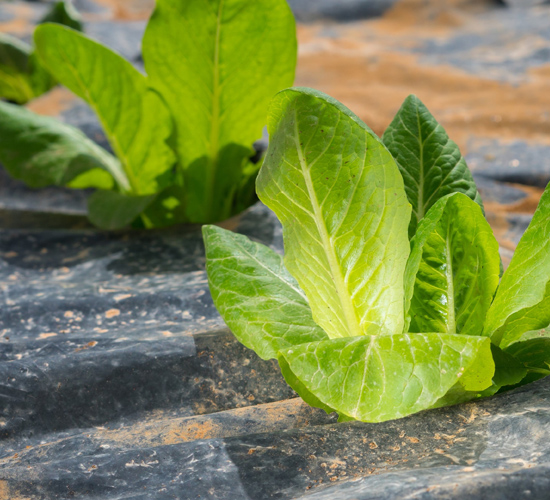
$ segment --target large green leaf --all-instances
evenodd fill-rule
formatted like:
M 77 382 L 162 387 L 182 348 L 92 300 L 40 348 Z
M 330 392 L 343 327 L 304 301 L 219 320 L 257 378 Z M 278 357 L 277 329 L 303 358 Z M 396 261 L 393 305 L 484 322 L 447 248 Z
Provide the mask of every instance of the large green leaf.
M 157 0 L 157 7 L 148 25 L 143 42 L 143 55 L 146 69 L 154 87 L 162 94 L 175 119 L 177 131 L 177 152 L 181 167 L 185 169 L 185 183 L 188 194 L 186 210 L 191 222 L 211 222 L 229 217 L 235 210 L 236 190 L 244 171 L 250 169 L 249 157 L 254 154 L 252 143 L 261 137 L 269 102 L 277 91 L 293 84 L 296 59 L 296 39 L 294 18 L 285 0 Z
M 263 359 L 276 358 L 279 349 L 299 344 L 328 338 L 325 332 L 313 321 L 310 308 L 303 292 L 284 266 L 282 257 L 266 246 L 253 242 L 246 237 L 214 226 L 203 226 L 203 232 L 206 249 L 207 269 L 210 289 L 215 305 L 226 323 L 240 342 L 252 349 Z
M 36 49 L 42 62 L 60 82 L 86 101 L 96 112 L 112 147 L 122 164 L 133 194 L 144 195 L 156 193 L 167 185 L 165 173 L 173 167 L 175 160 L 174 153 L 166 143 L 172 131 L 171 119 L 160 97 L 148 88 L 147 79 L 122 57 L 96 42 L 69 28 L 53 24 L 45 24 L 38 27 L 35 32 Z
M 21 104 L 25 103 L 41 95 L 51 89 L 57 82 L 41 64 L 31 46 L 7 34 L 0 33 L 0 97 Z M 39 23 L 52 22 L 65 25 L 81 31 L 82 27 L 80 16 L 70 2 L 57 1 Z
M 493 377 L 493 382 L 498 388 L 515 385 L 522 381 L 527 374 L 527 369 L 521 357 L 516 357 L 513 353 L 513 351 L 504 351 L 492 343 L 491 348 L 495 365 L 495 373 Z
M 501 350 L 493 344 L 491 344 L 491 351 L 495 367 L 491 385 L 483 390 L 469 390 L 465 388 L 470 384 L 464 384 L 464 378 L 462 378 L 441 398 L 436 401 L 430 408 L 437 408 L 459 404 L 479 398 L 492 396 L 501 390 L 509 390 L 524 379 L 527 373 L 526 367 L 511 355 Z M 474 369 L 469 372 L 473 377 L 478 376 Z M 485 376 L 482 371 L 481 376 Z M 479 354 L 483 356 L 484 352 Z
M 128 186 L 128 182 L 118 160 L 85 136 L 81 131 L 49 117 L 38 115 L 20 106 L 0 102 L 0 161 L 12 176 L 23 181 L 30 186 L 36 188 L 53 185 L 76 187 L 89 187 L 112 188 L 114 178 L 119 189 L 125 190 Z
M 0 33 L 0 97 L 21 104 L 25 103 L 47 91 L 55 85 L 55 81 L 37 61 L 31 46 L 13 37 L 6 34 Z
M 160 192 L 148 206 L 145 211 L 141 214 L 141 220 L 146 228 L 158 228 L 171 226 L 180 223 L 184 223 L 187 219 L 184 208 L 185 208 L 184 201 L 186 196 L 186 192 L 184 187 L 180 185 L 171 185 Z
M 539 375 L 539 378 L 550 375 L 550 327 L 538 330 L 526 332 L 515 341 L 506 347 L 506 352 L 522 362 L 530 373 Z
M 99 228 L 109 230 L 116 229 L 120 229 L 130 225 L 153 201 L 156 195 L 131 196 L 113 191 L 103 190 L 96 190 L 88 199 L 88 217 L 91 222 Z
M 334 409 L 324 403 L 311 392 L 307 388 L 302 382 L 292 371 L 284 356 L 280 355 L 278 359 L 281 372 L 289 386 L 309 405 L 323 410 L 327 413 L 331 413 L 335 411 Z M 339 421 L 355 420 L 341 412 L 339 413 Z
M 493 342 L 503 348 L 518 340 L 526 332 L 546 328 L 550 323 L 550 184 L 543 193 L 538 207 L 529 226 L 520 241 L 508 267 L 503 276 L 492 305 L 488 312 L 484 331 L 484 335 L 490 336 Z
M 420 223 L 411 244 L 412 248 L 405 275 L 405 309 L 410 332 L 426 332 L 459 333 L 471 335 L 481 335 L 485 317 L 499 283 L 500 267 L 499 247 L 494 235 L 479 206 L 464 194 L 456 193 L 440 199 L 429 211 Z
M 285 247 L 285 264 L 307 295 L 315 320 L 331 338 L 372 334 L 401 332 L 403 327 L 403 275 L 409 251 L 407 232 L 410 214 L 401 176 L 390 154 L 371 130 L 345 107 L 322 93 L 306 89 L 291 89 L 280 93 L 273 101 L 269 118 L 270 145 L 257 181 L 257 191 L 261 200 L 274 211 L 282 222 Z
M 465 391 L 482 391 L 491 386 L 494 369 L 489 339 L 481 337 L 441 334 L 397 334 L 327 340 L 294 346 L 280 351 L 281 361 L 310 393 L 324 405 L 360 421 L 377 422 L 398 418 L 432 406 L 460 381 Z
M 45 67 L 41 63 L 35 50 L 33 51 L 29 58 L 30 81 L 34 93 L 34 97 L 38 97 L 52 89 L 58 83 L 55 79 Z
M 412 206 L 412 215 L 409 227 L 409 237 L 413 236 L 419 223 L 429 210 L 439 199 L 448 194 L 458 192 L 465 194 L 482 206 L 482 202 L 471 174 L 458 148 L 422 102 L 415 95 L 409 95 L 383 135 L 383 141 L 395 159 L 404 178 L 407 195 Z
M 20 104 L 27 102 L 34 97 L 34 92 L 30 80 L 29 59 L 32 51 L 31 47 L 15 38 L 6 34 L 0 33 L 0 97 L 7 99 Z

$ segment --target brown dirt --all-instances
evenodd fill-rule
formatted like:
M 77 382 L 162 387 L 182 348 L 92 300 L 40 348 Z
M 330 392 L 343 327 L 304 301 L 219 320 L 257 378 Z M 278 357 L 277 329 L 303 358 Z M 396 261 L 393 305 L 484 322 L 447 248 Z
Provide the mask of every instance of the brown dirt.
M 155 416 L 135 425 L 120 429 L 110 430 L 99 428 L 98 439 L 131 445 L 149 446 L 168 445 L 198 440 L 234 436 L 251 432 L 259 432 L 277 429 L 284 429 L 306 426 L 311 410 L 301 399 L 297 398 L 249 407 L 227 410 L 226 413 L 231 415 L 231 420 L 218 420 L 216 414 L 179 418 L 167 418 L 161 415 Z
M 484 202 L 485 211 L 492 212 L 512 213 L 521 214 L 532 214 L 536 209 L 541 196 L 544 190 L 541 188 L 510 183 L 511 186 L 525 193 L 526 197 L 517 202 L 506 205 L 504 205 L 494 202 Z
M 550 65 L 531 71 L 519 85 L 504 83 L 468 73 L 458 68 L 442 65 L 434 66 L 420 63 L 418 55 L 406 53 L 403 49 L 413 46 L 422 40 L 451 34 L 455 28 L 449 25 L 448 18 L 432 17 L 429 22 L 419 20 L 429 16 L 421 8 L 415 17 L 411 12 L 412 6 L 418 4 L 418 0 L 407 0 L 400 3 L 383 18 L 342 27 L 335 25 L 330 27 L 337 33 L 332 39 L 320 35 L 324 25 L 299 26 L 300 52 L 296 85 L 316 87 L 341 101 L 356 113 L 379 135 L 383 132 L 407 95 L 412 93 L 419 96 L 465 153 L 468 138 L 472 136 L 508 140 L 536 141 L 550 144 L 550 93 L 548 89 Z M 477 29 L 474 10 L 460 13 L 462 28 Z M 453 12 L 453 6 L 444 1 L 448 15 Z
M 33 9 L 32 5 L 25 5 L 21 4 L 7 5 L 2 5 L 2 10 L 13 15 L 11 20 L 4 22 L 0 22 L 0 33 L 8 33 L 17 36 L 23 36 L 32 32 L 33 26 L 30 21 L 33 17 Z
M 495 2 L 484 0 L 402 0 L 395 4 L 377 24 L 377 28 L 381 28 L 385 31 L 400 35 L 406 32 L 418 33 L 428 28 L 432 38 L 434 34 L 446 35 L 450 29 L 462 26 L 475 14 L 485 11 L 490 6 Z
M 70 91 L 66 87 L 57 86 L 49 92 L 30 102 L 27 106 L 27 108 L 38 114 L 53 116 L 59 116 L 62 112 L 71 108 L 74 103 L 78 98 Z
M 6 481 L 0 481 L 0 500 L 31 500 L 27 497 L 22 497 L 16 492 L 11 489 Z
M 96 0 L 97 3 L 109 9 L 111 13 L 110 18 L 119 21 L 126 21 L 147 20 L 150 16 L 155 4 L 154 0 Z

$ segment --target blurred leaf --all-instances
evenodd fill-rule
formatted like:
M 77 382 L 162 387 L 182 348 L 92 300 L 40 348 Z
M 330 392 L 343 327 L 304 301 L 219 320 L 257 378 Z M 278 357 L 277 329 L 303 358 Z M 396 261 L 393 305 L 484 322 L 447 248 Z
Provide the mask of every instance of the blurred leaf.
M 0 33 L 0 97 L 19 104 L 23 104 L 42 94 L 54 86 L 56 82 L 42 66 L 37 61 L 31 46 L 7 34 Z
M 172 131 L 171 119 L 160 97 L 149 89 L 146 78 L 122 57 L 100 44 L 69 28 L 53 24 L 43 24 L 35 30 L 35 41 L 38 53 L 42 62 L 60 82 L 86 101 L 97 114 L 113 150 L 122 164 L 133 194 L 146 195 L 156 193 L 169 184 L 163 175 L 173 167 L 175 160 L 174 153 L 166 143 Z M 164 180 L 161 185 L 158 181 L 159 177 Z
M 187 195 L 185 208 L 190 221 L 204 223 L 227 219 L 242 208 L 243 200 L 235 200 L 240 194 L 237 189 L 243 176 L 248 177 L 249 160 L 254 154 L 253 143 L 261 137 L 270 100 L 277 91 L 292 85 L 295 71 L 297 48 L 294 18 L 286 0 L 189 0 L 158 0 L 143 40 L 143 56 L 146 70 L 154 88 L 161 93 L 175 119 L 177 135 L 176 148 L 180 165 L 184 170 Z M 248 196 L 246 201 L 251 204 L 255 197 Z
M 71 0 L 67 0 L 63 1 L 59 1 L 54 3 L 47 14 L 41 19 L 40 23 L 54 23 L 64 25 L 78 31 L 83 31 L 82 19 L 78 12 L 74 7 Z
M 115 180 L 121 189 L 127 188 L 127 180 L 117 159 L 85 136 L 82 132 L 55 119 L 36 114 L 20 106 L 0 102 L 0 161 L 12 176 L 23 181 L 30 186 L 37 188 L 52 185 L 68 185 L 72 187 L 112 187 Z
M 154 199 L 156 195 L 140 196 L 134 196 L 124 195 L 113 191 L 97 190 L 88 199 L 88 216 L 90 221 L 99 228 L 107 230 L 120 229 L 129 226 L 146 208 Z

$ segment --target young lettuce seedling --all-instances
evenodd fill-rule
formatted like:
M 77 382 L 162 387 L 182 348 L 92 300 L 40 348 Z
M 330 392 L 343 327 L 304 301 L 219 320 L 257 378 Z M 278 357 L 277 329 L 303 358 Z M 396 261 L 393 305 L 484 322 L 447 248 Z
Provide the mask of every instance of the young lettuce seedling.
M 274 211 L 282 223 L 285 248 L 284 258 L 265 246 L 215 226 L 204 226 L 208 278 L 214 303 L 237 339 L 264 359 L 277 358 L 286 381 L 308 404 L 340 414 L 340 419 L 376 422 L 398 418 L 424 409 L 453 404 L 492 394 L 549 374 L 550 338 L 545 328 L 550 322 L 550 188 L 545 192 L 536 214 L 499 286 L 500 262 L 497 243 L 483 213 L 478 191 L 457 147 L 418 99 L 409 96 L 384 136 L 385 145 L 358 117 L 334 99 L 311 89 L 294 88 L 279 93 L 272 103 L 268 123 L 271 143 L 257 180 L 257 191 L 261 200 Z
M 32 46 L 18 39 L 7 34 L 0 33 L 0 99 L 5 99 L 18 104 L 23 104 L 43 94 L 55 86 L 57 82 L 41 64 Z M 79 15 L 70 2 L 59 1 L 55 3 L 40 23 L 51 22 L 69 26 L 81 32 L 82 28 Z
M 276 92 L 293 84 L 297 52 L 295 21 L 286 0 L 185 0 L 157 0 L 157 5 L 145 32 L 142 48 L 146 77 L 120 56 L 102 45 L 68 28 L 46 24 L 36 29 L 35 42 L 40 60 L 61 83 L 87 102 L 97 115 L 116 157 L 103 150 L 97 155 L 75 130 L 4 104 L 0 106 L 0 160 L 13 176 L 25 180 L 37 176 L 51 184 L 99 188 L 89 199 L 89 219 L 101 228 L 118 228 L 137 221 L 146 227 L 159 227 L 181 222 L 202 223 L 221 221 L 241 212 L 255 201 L 254 182 L 260 166 L 254 159 L 253 143 L 261 137 L 269 102 Z M 28 131 L 37 128 L 45 135 L 50 127 L 54 143 L 42 149 Z M 54 159 L 71 168 L 46 180 L 44 171 Z M 82 148 L 88 151 L 85 162 L 80 164 Z M 75 178 L 73 168 L 77 163 L 81 173 Z M 72 143 L 72 148 L 60 148 L 61 143 Z

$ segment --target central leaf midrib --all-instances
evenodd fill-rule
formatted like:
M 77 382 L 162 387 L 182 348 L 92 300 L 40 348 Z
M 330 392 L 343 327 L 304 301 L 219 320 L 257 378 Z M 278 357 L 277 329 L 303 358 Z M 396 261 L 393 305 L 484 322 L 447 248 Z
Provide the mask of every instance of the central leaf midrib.
M 121 189 L 125 192 L 133 191 L 134 193 L 139 194 L 137 181 L 132 170 L 128 156 L 120 144 L 117 136 L 103 117 L 103 115 L 100 111 L 95 98 L 92 94 L 89 88 L 82 79 L 78 71 L 73 63 L 68 57 L 64 51 L 60 51 L 59 55 L 65 62 L 67 67 L 72 74 L 74 79 L 76 80 L 85 99 L 96 115 L 106 133 L 107 137 L 113 148 L 117 156 L 123 160 L 121 162 L 126 178 L 113 175 L 118 182 Z
M 209 167 L 207 171 L 206 196 L 205 204 L 207 212 L 207 218 L 208 220 L 212 205 L 213 190 L 216 176 L 219 149 L 220 119 L 220 60 L 221 26 L 222 11 L 224 4 L 224 0 L 220 0 L 216 22 L 216 31 L 214 53 L 213 78 L 212 89 L 212 110 L 209 147 Z
M 364 391 L 369 389 L 366 383 L 367 375 L 369 368 L 369 363 L 371 355 L 372 350 L 374 346 L 375 340 L 374 335 L 370 339 L 368 347 L 364 357 L 364 366 L 361 384 L 359 387 L 361 388 L 357 401 L 356 406 L 351 416 L 358 418 L 359 414 L 360 405 L 362 401 Z
M 455 315 L 454 292 L 454 284 L 453 267 L 451 253 L 450 230 L 449 224 L 448 224 L 445 238 L 446 268 L 447 294 L 447 333 L 452 334 L 456 334 L 456 320 Z
M 333 247 L 326 226 L 314 188 L 306 160 L 301 149 L 298 126 L 298 117 L 297 110 L 295 110 L 294 129 L 294 138 L 302 172 L 313 210 L 315 223 L 321 239 L 329 266 L 331 275 L 334 281 L 339 301 L 343 312 L 346 325 L 348 329 L 347 335 L 340 335 L 341 337 L 350 336 L 359 336 L 364 334 L 361 330 L 355 313 L 355 309 L 348 291 Z
M 416 111 L 417 116 L 417 120 L 419 131 L 419 163 L 420 161 L 419 170 L 419 183 L 418 190 L 417 209 L 416 213 L 417 217 L 417 224 L 425 216 L 423 198 L 424 185 L 424 171 L 423 150 L 422 131 L 419 114 L 418 105 Z

